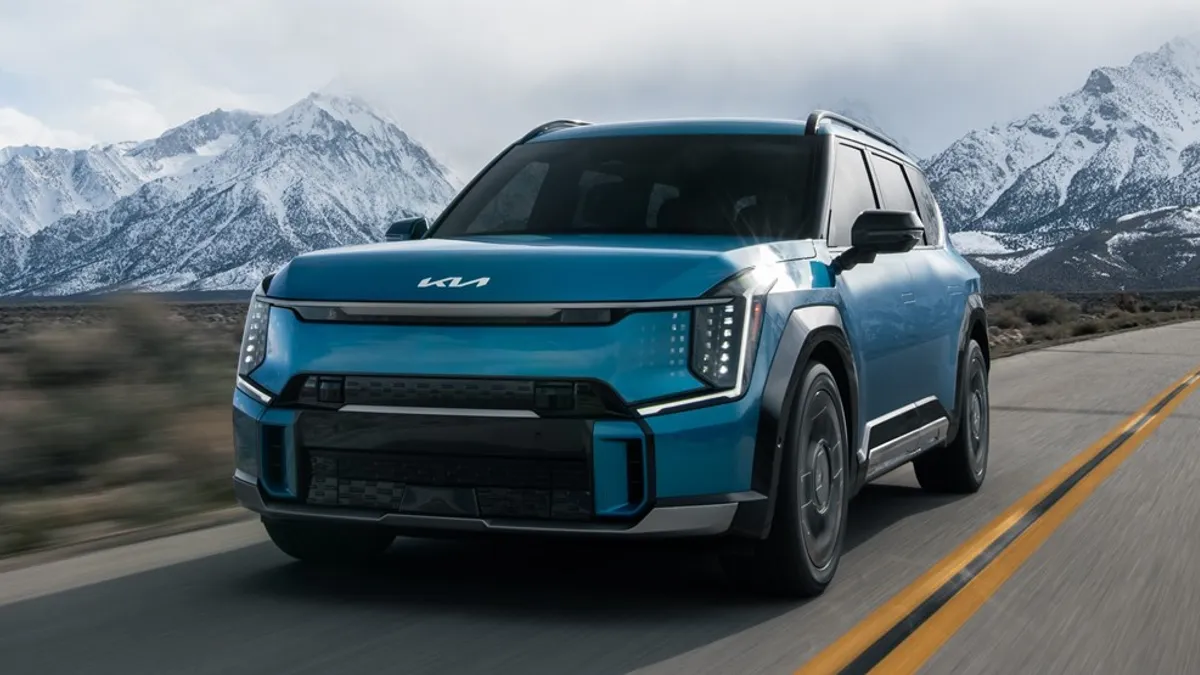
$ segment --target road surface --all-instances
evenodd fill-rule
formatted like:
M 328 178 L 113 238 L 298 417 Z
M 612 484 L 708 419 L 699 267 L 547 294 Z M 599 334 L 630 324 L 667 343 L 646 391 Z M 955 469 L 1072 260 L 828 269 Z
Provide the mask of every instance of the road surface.
M 971 497 L 933 497 L 918 491 L 907 467 L 872 486 L 852 505 L 847 551 L 834 584 L 822 598 L 806 603 L 766 601 L 728 591 L 713 559 L 686 550 L 400 541 L 384 569 L 350 577 L 302 569 L 269 545 L 256 522 L 236 524 L 0 574 L 0 673 L 7 675 L 85 673 L 93 675 L 380 673 L 661 674 L 794 673 L 814 659 L 943 559 L 1063 466 L 1200 364 L 1200 322 L 1117 335 L 997 360 L 992 373 L 992 456 L 985 489 Z M 1130 455 L 1052 530 L 992 590 L 961 593 L 956 602 L 977 604 L 971 611 L 942 612 L 930 625 L 939 632 L 912 671 L 937 675 L 995 673 L 1200 673 L 1200 394 L 1178 400 Z

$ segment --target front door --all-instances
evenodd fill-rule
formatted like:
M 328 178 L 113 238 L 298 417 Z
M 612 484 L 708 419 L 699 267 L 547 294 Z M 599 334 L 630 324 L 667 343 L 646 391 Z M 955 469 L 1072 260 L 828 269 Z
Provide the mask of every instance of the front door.
M 876 420 L 914 402 L 912 380 L 919 372 L 912 360 L 918 329 L 914 326 L 916 301 L 910 272 L 903 254 L 881 254 L 873 262 L 860 264 L 839 273 L 836 283 L 844 303 L 843 311 L 850 340 L 860 360 L 858 373 L 863 423 Z M 828 240 L 830 254 L 835 256 L 849 248 L 851 227 L 860 212 L 880 208 L 864 150 L 839 141 L 836 151 Z

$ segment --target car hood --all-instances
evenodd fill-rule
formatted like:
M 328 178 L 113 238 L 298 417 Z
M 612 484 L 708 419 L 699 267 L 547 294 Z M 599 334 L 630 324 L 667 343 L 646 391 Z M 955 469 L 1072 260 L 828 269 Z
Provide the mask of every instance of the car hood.
M 812 258 L 816 253 L 811 241 L 754 243 L 735 237 L 663 235 L 566 235 L 562 236 L 508 236 L 421 240 L 364 245 L 314 252 L 296 257 L 274 276 L 267 294 L 272 297 L 289 300 L 427 302 L 569 302 L 665 300 L 697 297 L 743 269 L 779 261 Z

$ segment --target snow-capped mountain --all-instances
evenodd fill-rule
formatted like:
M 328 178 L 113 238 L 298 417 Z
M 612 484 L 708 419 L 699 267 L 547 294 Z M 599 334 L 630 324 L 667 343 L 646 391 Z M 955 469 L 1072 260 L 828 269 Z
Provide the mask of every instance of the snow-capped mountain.
M 261 119 L 264 115 L 245 111 L 227 111 L 218 109 L 164 132 L 159 138 L 136 144 L 126 153 L 149 179 L 187 172 L 221 153 L 233 144 L 244 131 Z
M 33 235 L 65 215 L 106 208 L 145 182 L 125 159 L 129 144 L 96 146 L 85 150 L 70 150 L 28 146 L 16 148 L 6 148 L 0 159 L 8 158 L 0 166 L 0 235 Z
M 388 118 L 354 97 L 314 94 L 271 116 L 217 110 L 168 131 L 155 140 L 121 145 L 114 150 L 114 165 L 126 168 L 129 180 L 103 194 L 112 196 L 67 210 L 51 224 L 0 235 L 0 294 L 57 295 L 120 289 L 161 290 L 218 290 L 247 288 L 297 254 L 314 249 L 380 240 L 385 224 L 409 215 L 436 215 L 461 185 L 456 177 Z M 15 153 L 0 169 L 27 158 L 28 153 Z M 92 158 L 98 148 L 78 152 Z
M 1200 203 L 1200 38 L 1175 38 L 1154 52 L 1140 54 L 1127 66 L 1095 69 L 1081 88 L 1022 119 L 968 134 L 925 163 L 956 247 L 990 272 L 1036 280 L 1043 286 L 1163 285 L 1190 266 L 1188 255 L 1158 255 L 1158 248 L 1194 253 L 1200 245 L 1190 207 Z M 1148 217 L 1146 212 L 1164 209 Z
M 161 137 L 144 143 L 128 142 L 95 146 L 82 151 L 28 146 L 0 148 L 0 234 L 32 235 L 65 216 L 108 208 L 118 199 L 129 194 L 148 181 L 184 171 L 219 153 L 222 142 L 228 143 L 261 116 L 250 113 L 217 110 L 165 132 Z

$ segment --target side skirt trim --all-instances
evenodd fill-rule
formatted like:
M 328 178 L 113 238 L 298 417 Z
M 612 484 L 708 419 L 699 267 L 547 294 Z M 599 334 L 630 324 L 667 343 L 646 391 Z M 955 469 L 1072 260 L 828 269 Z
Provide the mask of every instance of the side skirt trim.
M 872 449 L 868 461 L 867 480 L 871 481 L 888 473 L 921 454 L 945 442 L 949 427 L 949 420 L 943 417 Z

